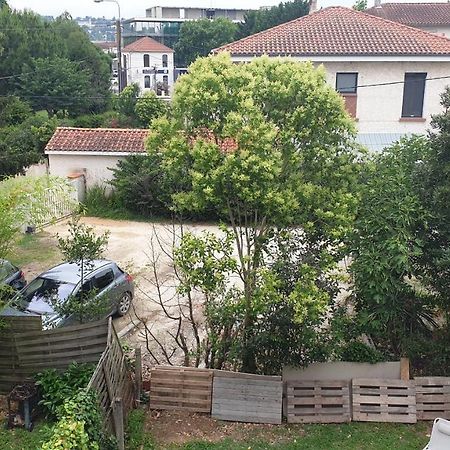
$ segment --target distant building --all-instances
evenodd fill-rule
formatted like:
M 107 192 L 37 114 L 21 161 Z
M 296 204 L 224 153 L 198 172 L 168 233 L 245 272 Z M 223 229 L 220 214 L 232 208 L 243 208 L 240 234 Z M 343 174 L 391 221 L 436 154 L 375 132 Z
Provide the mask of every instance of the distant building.
M 417 28 L 436 34 L 450 37 L 450 3 L 383 3 L 379 0 L 375 0 L 375 5 L 364 12 L 385 19 L 397 22 L 406 25 Z
M 199 8 L 193 7 L 176 7 L 154 6 L 146 10 L 146 17 L 137 17 L 123 21 L 123 37 L 125 44 L 130 43 L 138 38 L 146 36 L 150 37 L 167 46 L 173 47 L 178 38 L 181 25 L 186 21 L 202 19 L 209 19 L 226 18 L 236 23 L 243 22 L 245 15 L 250 9 Z
M 123 70 L 125 71 L 127 84 L 137 83 L 140 87 L 142 92 L 153 90 L 160 96 L 168 97 L 171 93 L 174 81 L 174 53 L 172 49 L 148 37 L 144 37 L 126 46 L 122 49 L 123 61 Z
M 93 41 L 92 43 L 102 50 L 105 53 L 111 55 L 117 55 L 118 50 L 116 41 Z
M 432 116 L 441 112 L 440 97 L 449 83 L 450 65 L 450 39 L 344 7 L 329 7 L 218 48 L 212 52 L 228 51 L 235 63 L 244 63 L 264 54 L 270 57 L 288 57 L 298 61 L 309 61 L 318 66 L 323 64 L 328 82 L 342 95 L 349 115 L 353 117 L 359 132 L 357 140 L 373 150 L 379 150 L 397 140 L 403 135 L 415 133 L 424 134 L 430 126 Z

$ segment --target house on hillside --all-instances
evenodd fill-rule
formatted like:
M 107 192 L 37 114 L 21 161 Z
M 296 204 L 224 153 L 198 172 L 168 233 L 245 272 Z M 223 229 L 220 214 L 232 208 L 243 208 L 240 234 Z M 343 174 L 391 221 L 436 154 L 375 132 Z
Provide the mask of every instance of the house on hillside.
M 450 40 L 418 29 L 343 7 L 329 7 L 218 48 L 212 52 L 228 51 L 235 62 L 246 62 L 257 56 L 288 57 L 301 61 L 311 61 L 317 65 L 324 64 L 327 80 L 344 98 L 347 110 L 357 122 L 359 141 L 373 150 L 379 150 L 400 138 L 403 134 L 423 133 L 429 128 L 431 116 L 441 111 L 440 95 L 450 82 Z
M 142 92 L 153 90 L 160 96 L 170 96 L 174 82 L 174 51 L 166 46 L 149 37 L 144 37 L 124 47 L 122 51 L 123 59 L 123 68 L 126 74 L 126 78 L 127 84 L 137 83 L 140 87 Z
M 420 29 L 443 36 L 450 37 L 450 3 L 381 3 L 381 0 L 375 0 L 375 5 L 364 12 L 382 18 Z
M 96 129 L 82 128 L 58 127 L 45 148 L 45 153 L 48 157 L 48 169 L 50 175 L 73 178 L 80 175 L 84 176 L 86 190 L 98 185 L 105 185 L 114 177 L 111 169 L 116 167 L 119 161 L 129 155 L 145 153 L 145 141 L 150 130 L 140 129 L 110 129 L 100 128 Z

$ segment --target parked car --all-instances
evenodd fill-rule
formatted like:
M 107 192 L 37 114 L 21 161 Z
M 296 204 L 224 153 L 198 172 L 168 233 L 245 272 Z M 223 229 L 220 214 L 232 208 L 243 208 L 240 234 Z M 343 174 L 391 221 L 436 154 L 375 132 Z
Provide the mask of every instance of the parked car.
M 26 284 L 26 282 L 23 271 L 18 268 L 10 262 L 4 259 L 0 259 L 0 285 L 4 284 L 9 286 L 14 289 L 19 290 L 23 288 Z
M 134 284 L 131 276 L 122 270 L 115 262 L 104 260 L 96 260 L 90 262 L 84 269 L 83 285 L 80 265 L 73 263 L 63 263 L 43 273 L 33 280 L 17 294 L 13 300 L 13 304 L 21 310 L 26 312 L 43 316 L 43 323 L 47 326 L 62 326 L 75 322 L 75 317 L 59 317 L 51 304 L 56 300 L 62 303 L 70 297 L 75 297 L 83 292 L 89 292 L 93 291 L 96 298 L 104 298 L 106 303 L 106 315 L 116 314 L 122 316 L 128 312 L 134 295 Z

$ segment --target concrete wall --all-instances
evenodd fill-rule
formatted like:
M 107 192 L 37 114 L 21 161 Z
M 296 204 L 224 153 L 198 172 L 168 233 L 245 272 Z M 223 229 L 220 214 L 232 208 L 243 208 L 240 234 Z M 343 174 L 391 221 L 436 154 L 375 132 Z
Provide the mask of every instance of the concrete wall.
M 107 185 L 107 181 L 111 180 L 113 175 L 110 169 L 116 167 L 119 160 L 124 159 L 125 156 L 90 155 L 86 154 L 80 155 L 72 155 L 68 153 L 60 155 L 52 154 L 48 155 L 49 161 L 49 170 L 51 175 L 66 177 L 75 173 L 82 173 L 85 175 L 86 187 L 87 190 L 97 185 Z
M 156 82 L 163 82 L 164 78 L 164 75 L 168 76 L 169 91 L 172 91 L 174 80 L 174 53 L 167 53 L 168 59 L 168 67 L 164 68 L 162 64 L 162 55 L 166 53 L 148 53 L 134 52 L 132 53 L 123 53 L 127 61 L 127 84 L 137 83 L 140 86 L 142 93 L 153 89 L 154 75 L 152 74 L 147 74 L 143 73 L 144 69 L 153 69 L 154 65 L 158 69 L 168 69 L 168 73 L 166 74 L 156 74 Z M 144 67 L 144 54 L 148 54 L 150 57 L 150 67 Z M 145 75 L 150 76 L 150 79 L 152 88 L 145 88 Z
M 427 78 L 450 76 L 450 62 L 420 61 L 413 62 L 401 61 L 370 61 L 364 60 L 351 62 L 327 60 L 323 62 L 314 62 L 318 66 L 322 63 L 327 73 L 327 80 L 334 89 L 336 87 L 336 72 L 358 72 L 358 86 L 397 82 L 399 84 L 376 86 L 358 87 L 356 110 L 357 126 L 359 131 L 363 133 L 425 133 L 429 128 L 431 115 L 442 112 L 440 104 L 440 95 L 450 83 L 450 79 L 428 80 L 425 88 L 423 112 L 423 119 L 402 120 L 401 115 L 403 99 L 403 83 L 406 72 L 422 72 L 427 73 Z M 251 57 L 233 57 L 234 61 L 248 62 Z M 295 58 L 302 61 L 306 58 Z
M 303 369 L 291 367 L 284 367 L 282 377 L 284 382 L 289 381 L 311 380 L 322 381 L 337 380 L 350 381 L 354 378 L 371 378 L 394 379 L 400 379 L 400 362 L 385 362 L 373 364 L 367 363 L 339 362 L 327 362 L 325 363 L 314 363 Z
M 450 37 L 450 26 L 436 26 L 428 27 L 422 26 L 424 27 L 416 27 L 426 31 L 435 34 L 443 36 Z

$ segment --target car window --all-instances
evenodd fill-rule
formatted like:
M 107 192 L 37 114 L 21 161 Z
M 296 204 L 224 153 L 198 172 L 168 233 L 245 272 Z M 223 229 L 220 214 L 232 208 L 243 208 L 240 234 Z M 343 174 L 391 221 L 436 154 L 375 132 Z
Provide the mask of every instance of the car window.
M 16 268 L 10 263 L 8 261 L 2 260 L 4 261 L 0 261 L 0 281 L 4 281 L 16 272 Z
M 103 271 L 94 276 L 93 282 L 93 286 L 96 290 L 100 291 L 104 289 L 113 282 L 114 278 L 114 274 L 112 270 L 113 269 L 109 269 L 105 271 Z
M 28 308 L 36 312 L 46 312 L 52 310 L 45 305 L 51 305 L 53 300 L 64 301 L 71 295 L 74 289 L 75 285 L 70 283 L 39 277 L 35 279 L 20 292 L 20 300 L 28 304 Z

